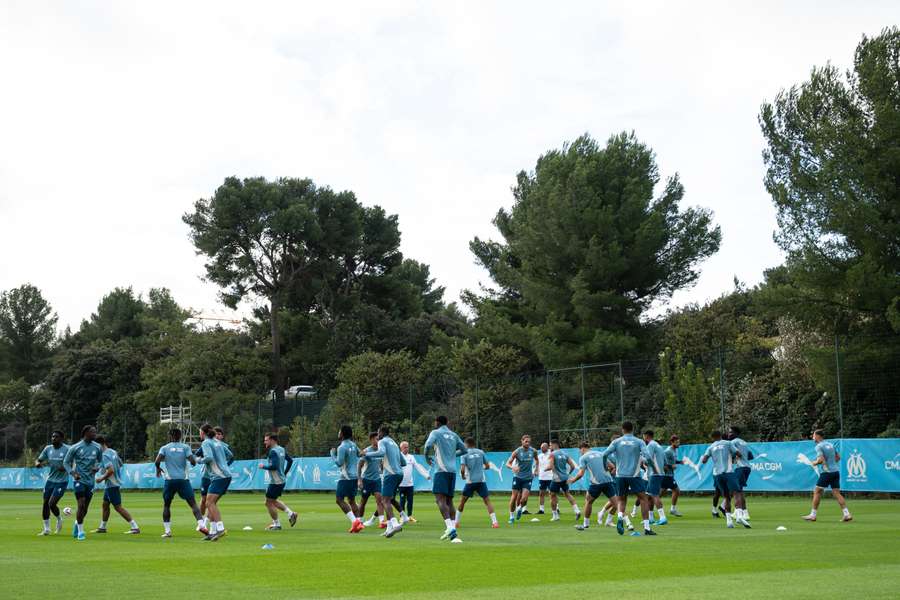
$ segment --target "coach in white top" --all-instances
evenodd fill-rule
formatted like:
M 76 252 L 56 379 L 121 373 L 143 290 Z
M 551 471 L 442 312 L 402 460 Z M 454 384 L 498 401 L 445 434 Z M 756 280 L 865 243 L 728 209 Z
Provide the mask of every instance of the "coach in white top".
M 413 500 L 414 492 L 413 467 L 423 476 L 427 479 L 431 479 L 429 471 L 420 465 L 417 461 L 414 455 L 409 453 L 409 443 L 403 440 L 400 444 L 400 449 L 406 464 L 402 469 L 403 479 L 398 489 L 399 501 L 401 507 L 408 517 L 411 522 L 415 523 L 416 519 L 413 516 Z
M 551 483 L 553 475 L 552 470 L 547 470 L 551 463 L 552 459 L 552 454 L 549 450 L 549 446 L 546 442 L 541 444 L 538 459 L 540 472 L 539 473 L 539 514 L 544 514 L 544 509 L 545 497 L 548 493 L 549 487 Z

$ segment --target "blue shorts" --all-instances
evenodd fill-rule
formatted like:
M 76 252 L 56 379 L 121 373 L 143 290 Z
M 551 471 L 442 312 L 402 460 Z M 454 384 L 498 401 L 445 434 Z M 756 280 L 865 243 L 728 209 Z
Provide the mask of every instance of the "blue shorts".
M 176 494 L 186 501 L 190 501 L 194 499 L 194 492 L 189 480 L 185 479 L 173 479 L 164 481 L 163 494 L 164 503 L 169 504 L 174 498 Z
M 549 489 L 552 482 L 552 480 L 539 480 L 539 490 L 541 491 L 545 491 Z
M 647 483 L 642 477 L 616 477 L 616 487 L 619 495 L 624 496 L 631 492 L 636 494 L 646 492 Z
M 599 498 L 601 494 L 605 495 L 609 499 L 618 496 L 618 491 L 615 482 L 606 482 L 608 483 L 596 484 L 591 484 L 588 489 L 588 495 L 595 499 Z
M 740 492 L 741 490 L 737 474 L 732 472 L 733 473 L 725 473 L 714 476 L 714 484 L 716 489 L 723 494 L 729 494 L 735 492 Z
M 231 482 L 231 477 L 230 477 L 211 480 L 208 490 L 208 494 L 215 494 L 221 497 L 226 494 Z
M 122 503 L 120 487 L 108 487 L 104 490 L 103 501 L 108 503 L 114 506 L 120 506 Z
M 738 476 L 739 484 L 742 490 L 746 486 L 752 471 L 751 467 L 740 467 L 735 470 Z
M 366 498 L 375 493 L 382 494 L 382 483 L 380 479 L 362 479 L 362 484 L 363 484 L 361 492 L 362 497 Z
M 674 481 L 674 477 L 671 475 L 659 475 L 655 474 L 650 476 L 650 479 L 647 492 L 650 496 L 658 497 L 663 490 L 674 490 L 679 488 Z
M 89 499 L 93 496 L 94 486 L 80 481 L 75 481 L 73 485 L 73 490 L 76 498 L 81 498 L 83 497 Z
M 512 490 L 515 491 L 530 490 L 532 486 L 533 479 L 524 479 L 517 477 L 513 477 L 512 486 Z
M 201 477 L 201 485 L 200 490 L 201 496 L 206 496 L 208 493 L 208 491 L 211 481 L 208 477 Z
M 823 488 L 840 489 L 840 472 L 822 472 L 819 476 L 815 487 Z
M 466 498 L 470 498 L 477 493 L 481 498 L 485 498 L 489 497 L 489 491 L 485 482 L 481 482 L 477 483 L 466 483 L 462 492 L 462 496 Z
M 53 482 L 47 481 L 44 486 L 43 497 L 44 500 L 48 500 L 53 497 L 59 498 L 63 496 L 66 490 L 67 482 Z
M 337 499 L 351 498 L 355 498 L 358 485 L 357 480 L 338 480 L 337 482 L 335 494 Z
M 397 494 L 397 490 L 402 482 L 403 478 L 403 474 L 392 474 L 390 475 L 385 475 L 381 488 L 381 493 L 383 497 L 394 498 Z
M 433 479 L 433 494 L 440 494 L 452 498 L 455 490 L 455 482 L 456 474 L 449 472 L 435 472 Z
M 550 485 L 550 492 L 555 494 L 561 492 L 559 491 L 565 492 L 569 492 L 569 486 L 567 481 L 560 481 L 562 482 L 553 481 Z
M 265 497 L 269 499 L 276 499 L 280 497 L 283 493 L 286 484 L 269 484 L 265 493 Z

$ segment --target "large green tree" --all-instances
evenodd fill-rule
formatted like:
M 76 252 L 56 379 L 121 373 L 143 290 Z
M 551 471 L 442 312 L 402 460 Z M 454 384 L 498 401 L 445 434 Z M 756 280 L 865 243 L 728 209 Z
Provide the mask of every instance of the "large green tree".
M 718 249 L 721 236 L 707 209 L 679 207 L 685 192 L 677 174 L 660 185 L 660 176 L 653 151 L 629 133 L 612 136 L 603 147 L 586 135 L 540 157 L 532 173 L 519 172 L 511 210 L 501 209 L 493 221 L 503 237 L 503 242 L 474 239 L 469 246 L 497 286 L 481 299 L 470 296 L 484 330 L 500 332 L 501 341 L 525 345 L 548 367 L 626 356 L 637 348 L 641 331 L 641 317 L 653 303 L 667 299 L 677 290 L 693 284 L 698 276 L 698 264 Z
M 367 279 L 380 276 L 403 260 L 399 247 L 400 238 L 396 216 L 388 216 L 380 207 L 363 207 L 351 191 L 336 192 L 327 187 L 318 187 L 309 179 L 279 179 L 271 182 L 263 178 L 238 179 L 227 178 L 210 198 L 197 200 L 194 211 L 183 216 L 197 251 L 206 257 L 206 278 L 223 288 L 221 299 L 234 308 L 243 298 L 254 297 L 264 299 L 268 305 L 262 316 L 269 321 L 274 391 L 282 400 L 285 379 L 281 353 L 281 311 L 288 305 L 299 313 L 312 313 L 327 321 L 338 321 L 345 305 L 352 304 L 359 285 Z
M 31 384 L 38 383 L 47 371 L 56 335 L 57 315 L 36 286 L 26 284 L 19 287 L 0 293 L 0 353 L 5 357 L 6 369 L 11 379 L 22 379 Z
M 786 268 L 769 276 L 772 291 L 782 310 L 801 320 L 841 333 L 859 326 L 881 330 L 900 321 L 893 316 L 900 301 L 900 66 L 900 29 L 893 26 L 874 38 L 864 37 L 857 47 L 852 69 L 845 73 L 832 65 L 814 68 L 808 80 L 779 93 L 772 102 L 763 104 L 759 120 L 768 145 L 763 154 L 767 170 L 764 182 L 777 208 L 778 230 L 774 238 L 787 253 Z

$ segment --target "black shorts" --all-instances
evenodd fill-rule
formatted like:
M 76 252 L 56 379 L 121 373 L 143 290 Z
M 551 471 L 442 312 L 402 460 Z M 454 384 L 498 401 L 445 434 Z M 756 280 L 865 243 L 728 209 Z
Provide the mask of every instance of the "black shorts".
M 549 489 L 552 482 L 552 480 L 545 480 L 541 479 L 540 481 L 539 479 L 539 490 L 541 491 L 545 491 Z
M 280 497 L 283 493 L 286 484 L 269 484 L 266 491 L 265 496 L 269 499 L 276 499 Z
M 489 491 L 486 483 L 482 482 L 478 483 L 466 483 L 461 495 L 467 498 L 471 498 L 476 492 L 481 498 L 485 498 L 489 497 Z
M 738 474 L 739 483 L 742 489 L 746 486 L 752 471 L 751 467 L 738 467 L 736 470 L 737 476 Z
M 840 489 L 840 472 L 822 472 L 819 476 L 815 487 L 823 488 Z
M 569 492 L 569 486 L 567 481 L 563 481 L 559 482 L 555 481 L 552 481 L 550 487 L 550 492 L 556 494 L 560 492 L 560 491 L 565 492 Z

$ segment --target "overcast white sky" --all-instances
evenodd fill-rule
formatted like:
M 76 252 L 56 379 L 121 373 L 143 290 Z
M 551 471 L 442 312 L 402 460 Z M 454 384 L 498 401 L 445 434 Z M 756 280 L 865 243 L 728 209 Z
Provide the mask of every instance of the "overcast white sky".
M 490 222 L 499 207 L 510 205 L 515 172 L 532 168 L 539 154 L 587 131 L 602 141 L 615 131 L 632 130 L 655 150 L 664 177 L 678 171 L 687 190 L 685 203 L 712 208 L 725 236 L 720 253 L 705 263 L 699 285 L 677 294 L 674 304 L 711 299 L 732 288 L 733 276 L 753 285 L 782 258 L 772 239 L 774 212 L 763 186 L 762 139 L 757 122 L 759 105 L 827 61 L 848 68 L 859 37 L 898 22 L 897 2 L 460 2 L 319 3 L 319 8 L 292 3 L 54 2 L 5 0 L 0 6 L 0 291 L 29 281 L 41 288 L 66 324 L 76 327 L 113 286 L 169 287 L 184 306 L 216 309 L 216 286 L 201 281 L 202 260 L 195 256 L 180 217 L 197 198 L 209 196 L 226 176 L 310 177 L 319 184 L 354 191 L 362 202 L 399 214 L 405 255 L 430 264 L 449 301 L 487 279 L 467 251 L 470 238 L 498 236 Z

